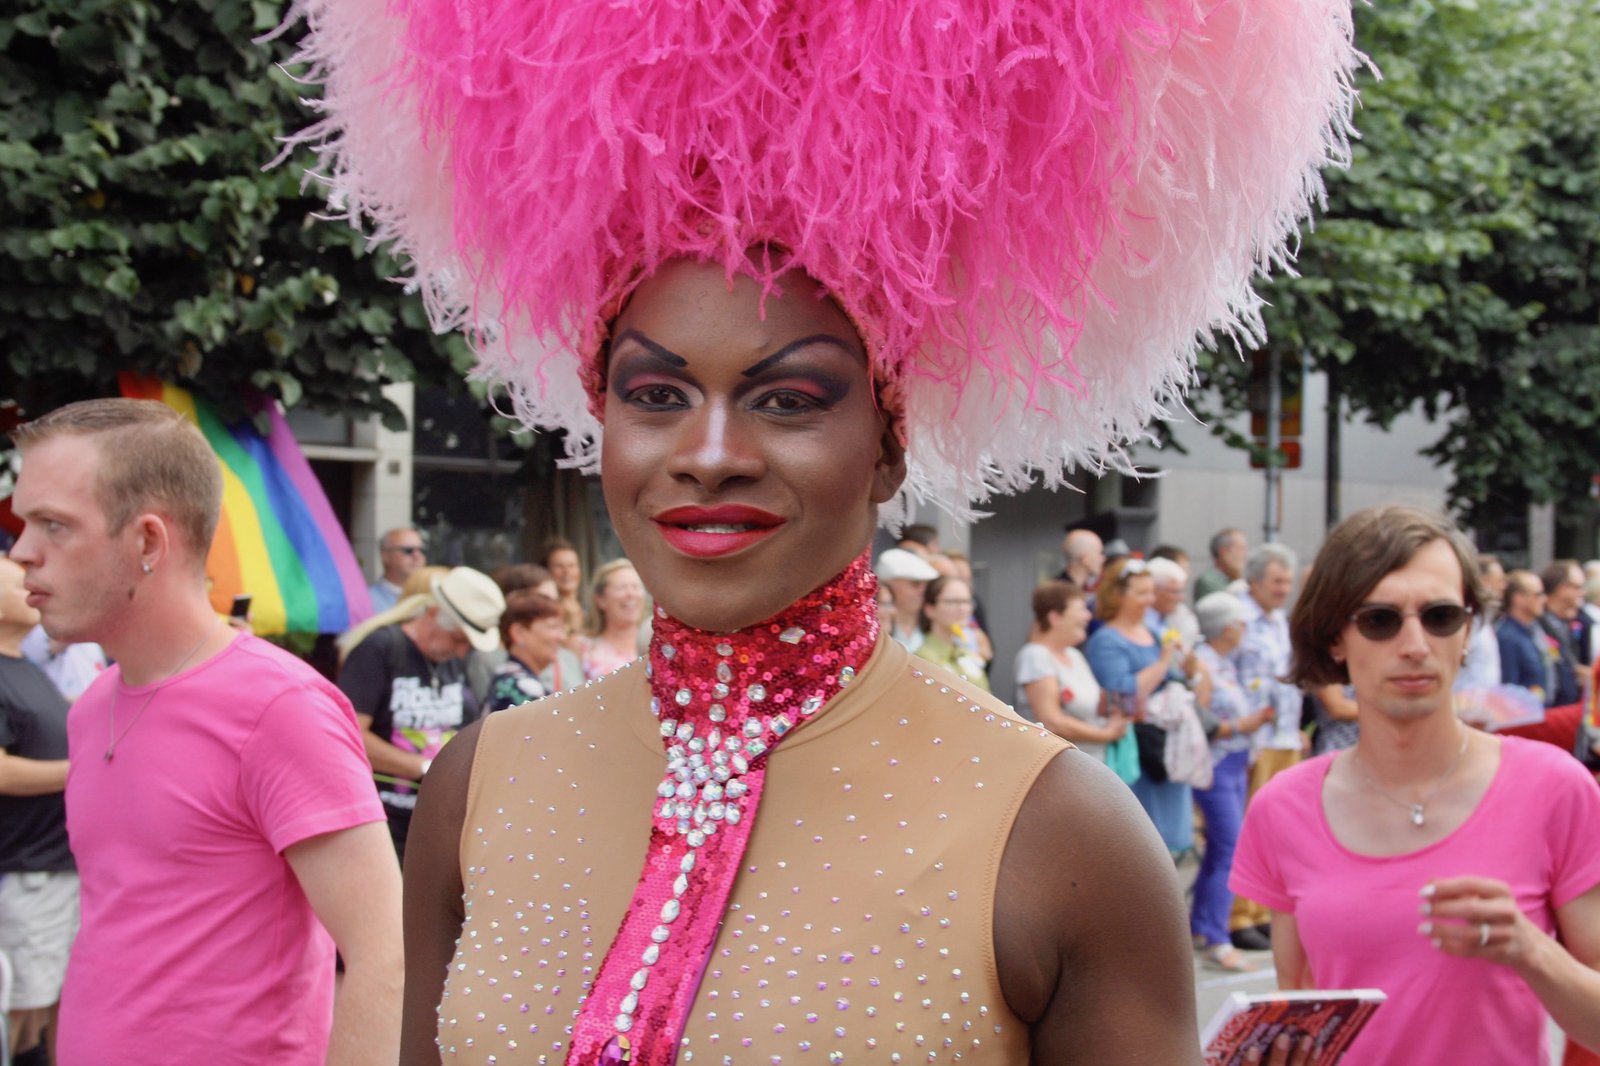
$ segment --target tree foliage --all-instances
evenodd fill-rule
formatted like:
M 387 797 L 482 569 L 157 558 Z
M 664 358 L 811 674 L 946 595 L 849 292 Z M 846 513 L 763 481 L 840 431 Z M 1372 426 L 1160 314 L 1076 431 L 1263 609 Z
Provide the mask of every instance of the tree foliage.
M 420 301 L 392 281 L 397 266 L 344 224 L 321 220 L 318 189 L 302 187 L 307 152 L 265 170 L 281 147 L 280 138 L 314 118 L 299 99 L 309 91 L 280 67 L 292 50 L 288 42 L 254 40 L 280 23 L 283 0 L 18 0 L 0 23 L 0 331 L 8 355 L 0 395 L 20 396 L 34 412 L 80 396 L 114 394 L 117 370 L 140 370 L 186 385 L 237 417 L 257 390 L 331 411 L 378 414 L 397 426 L 401 416 L 379 391 L 391 381 L 450 379 L 467 354 L 460 340 L 429 333 Z
M 1317 368 L 1335 370 L 1351 409 L 1382 425 L 1416 404 L 1448 426 L 1428 454 L 1451 471 L 1451 504 L 1475 526 L 1527 504 L 1579 496 L 1600 466 L 1600 349 L 1600 100 L 1592 83 L 1600 64 L 1600 24 L 1586 0 L 1493 4 L 1470 0 L 1390 0 L 1356 7 L 1357 40 L 1383 75 L 1362 77 L 1358 141 L 1350 169 L 1328 175 L 1329 205 L 1303 240 L 1297 277 L 1279 277 L 1266 287 L 1270 343 Z M 1228 410 L 1242 406 L 1248 368 L 1226 348 L 1202 369 Z

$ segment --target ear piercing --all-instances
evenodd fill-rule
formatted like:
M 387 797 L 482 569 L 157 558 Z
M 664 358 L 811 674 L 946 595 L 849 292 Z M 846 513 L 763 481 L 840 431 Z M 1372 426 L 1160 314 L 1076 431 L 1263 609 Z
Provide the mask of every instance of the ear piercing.
M 147 575 L 153 574 L 153 567 L 149 561 L 143 561 L 142 566 L 143 572 Z

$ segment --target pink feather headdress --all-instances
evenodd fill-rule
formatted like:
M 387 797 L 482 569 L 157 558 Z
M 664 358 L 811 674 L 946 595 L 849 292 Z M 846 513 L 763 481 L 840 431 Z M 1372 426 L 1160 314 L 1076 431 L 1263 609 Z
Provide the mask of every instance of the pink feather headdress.
M 877 374 L 902 404 L 911 461 L 910 492 L 964 514 L 989 495 L 1114 458 L 1191 378 L 1195 351 L 1219 329 L 1250 341 L 1262 335 L 1252 277 L 1286 261 L 1299 224 L 1322 194 L 1319 168 L 1346 159 L 1355 64 L 1348 0 L 584 0 L 297 0 L 310 29 L 302 50 L 325 89 L 322 120 L 299 137 L 317 145 L 334 207 L 409 258 L 437 328 L 467 328 L 487 376 L 508 386 L 517 414 L 530 425 L 567 430 L 571 459 L 593 470 L 600 430 L 585 391 L 609 316 L 635 283 L 667 259 L 688 256 L 749 274 L 751 246 L 775 247 L 772 273 L 798 265 L 823 285 L 861 328 Z

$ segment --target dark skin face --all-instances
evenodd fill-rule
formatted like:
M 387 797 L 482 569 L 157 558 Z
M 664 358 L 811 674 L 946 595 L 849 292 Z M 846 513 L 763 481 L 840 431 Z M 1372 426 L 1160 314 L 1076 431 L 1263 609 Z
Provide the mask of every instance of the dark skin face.
M 602 469 L 607 504 L 628 556 L 662 607 L 690 626 L 721 632 L 759 623 L 835 576 L 863 551 L 874 527 L 876 506 L 892 497 L 904 476 L 904 455 L 874 402 L 866 357 L 847 318 L 800 275 L 785 276 L 782 295 L 769 294 L 762 318 L 759 286 L 742 276 L 730 288 L 721 268 L 678 262 L 643 282 L 614 327 L 608 372 Z M 992 932 L 997 970 L 1006 1002 L 1030 1029 L 1034 1066 L 1199 1063 L 1191 962 L 1182 898 L 1171 861 L 1129 789 L 1091 757 L 1069 750 L 1045 765 L 1020 808 L 998 870 Z M 407 985 L 401 1066 L 439 1064 L 437 1007 L 463 919 L 461 844 L 480 719 L 445 747 L 427 774 L 407 841 L 406 915 Z M 663 511 L 750 507 L 779 520 L 770 532 L 708 557 L 683 550 L 684 537 L 661 528 Z M 695 536 L 708 543 L 725 534 L 703 527 Z M 740 525 L 725 516 L 701 527 Z
M 741 274 L 730 285 L 720 266 L 676 260 L 642 283 L 614 326 L 607 370 L 602 478 L 607 505 L 628 557 L 664 609 L 687 625 L 724 632 L 762 622 L 843 571 L 864 549 L 876 524 L 876 506 L 890 499 L 905 476 L 904 455 L 875 400 L 866 354 L 849 320 L 806 276 L 791 271 L 763 301 L 759 283 Z M 753 507 L 779 521 L 770 533 L 753 543 L 714 557 L 699 557 L 674 546 L 664 534 L 662 515 L 677 508 Z

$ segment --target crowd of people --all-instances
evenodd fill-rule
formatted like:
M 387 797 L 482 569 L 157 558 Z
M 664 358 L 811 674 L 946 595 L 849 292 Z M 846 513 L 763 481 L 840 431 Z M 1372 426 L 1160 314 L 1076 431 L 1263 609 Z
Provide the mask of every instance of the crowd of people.
M 1570 578 L 1518 582 L 1491 642 L 1473 551 L 1447 521 L 1399 508 L 1362 512 L 1334 531 L 1296 599 L 1296 558 L 1226 530 L 1190 597 L 1185 552 L 1163 547 L 1142 558 L 1081 528 L 1066 533 L 1063 573 L 1025 603 L 979 605 L 973 567 L 922 527 L 873 558 L 881 511 L 925 500 L 966 515 L 993 493 L 1107 462 L 1175 400 L 1211 333 L 1261 337 L 1260 270 L 1287 261 L 1328 166 L 1348 157 L 1358 66 L 1347 0 L 1189 7 L 944 4 L 936 18 L 901 17 L 890 5 L 510 5 L 441 0 L 305 0 L 301 58 L 321 85 L 310 142 L 334 210 L 388 243 L 440 329 L 463 327 L 525 427 L 564 434 L 571 462 L 598 480 L 626 560 L 599 564 L 557 541 L 504 572 L 430 567 L 417 529 L 384 534 L 375 617 L 342 638 L 336 680 L 217 615 L 204 571 L 224 486 L 195 425 L 156 401 L 96 399 L 37 414 L 13 435 L 22 460 L 11 507 L 25 525 L 0 573 L 5 743 L 0 765 L 0 920 L 19 1052 L 70 1066 L 563 1062 L 571 1066 L 844 1062 L 1190 1064 L 1200 1062 L 1191 948 L 1226 971 L 1256 965 L 1231 939 L 1266 933 L 1284 987 L 1379 987 L 1390 999 L 1345 1062 L 1538 1062 L 1547 1013 L 1578 1048 L 1600 1046 L 1600 791 L 1584 767 L 1589 727 L 1560 703 L 1582 690 L 1580 637 L 1540 621 L 1570 603 Z M 1454 681 L 1471 639 L 1501 667 L 1471 705 L 1493 725 L 1513 690 L 1536 702 L 1548 744 L 1470 727 L 1457 712 Z M 109 663 L 66 710 L 12 650 L 37 622 L 51 657 L 94 643 Z M 1315 1041 L 1284 1032 L 1244 1061 L 1306 1066 Z M 986 610 L 1033 617 L 1025 647 L 996 649 Z M 1175 856 L 1204 849 L 1188 925 Z M 992 693 L 987 663 L 1015 653 L 1019 692 Z M 1327 754 L 1305 760 L 1307 723 L 1326 719 Z
M 340 1008 L 318 1029 L 279 996 L 252 1023 L 270 1046 L 339 1044 L 394 990 L 399 959 L 378 932 L 397 917 L 399 874 L 422 782 L 453 738 L 484 716 L 627 671 L 652 640 L 651 596 L 627 559 L 598 566 L 586 597 L 576 548 L 555 539 L 531 562 L 494 571 L 428 565 L 424 538 L 410 527 L 383 535 L 375 603 L 393 588 L 393 603 L 342 638 L 336 689 L 280 650 L 243 636 L 210 612 L 195 548 L 208 528 L 197 512 L 139 538 L 136 577 L 147 584 L 107 597 L 67 568 L 93 547 L 94 501 L 82 493 L 38 490 L 37 471 L 93 463 L 101 437 L 197 447 L 173 425 L 89 407 L 23 437 L 33 465 L 19 502 L 41 535 L 0 561 L 0 701 L 5 705 L 0 943 L 16 971 L 9 1034 L 18 1062 L 42 1061 L 60 1031 L 63 1061 L 92 1062 L 122 1036 L 122 1012 L 97 1009 L 128 966 L 151 977 L 142 1007 L 158 1014 L 191 1003 L 164 1039 L 197 1038 L 213 1007 L 172 981 L 172 951 L 256 953 L 252 935 L 292 929 L 299 945 L 240 984 L 252 997 L 282 979 L 331 1004 L 331 989 L 307 976 L 341 951 Z M 1491 956 L 1516 969 L 1543 948 L 1522 923 L 1561 937 L 1578 957 L 1593 947 L 1591 865 L 1561 851 L 1599 825 L 1580 762 L 1600 752 L 1582 705 L 1594 656 L 1600 585 L 1573 561 L 1504 573 L 1495 557 L 1475 555 L 1448 526 L 1405 511 L 1413 555 L 1434 543 L 1473 576 L 1459 597 L 1438 581 L 1420 591 L 1369 566 L 1373 592 L 1329 591 L 1318 575 L 1361 569 L 1329 555 L 1361 550 L 1381 529 L 1336 530 L 1295 600 L 1296 557 L 1228 528 L 1211 539 L 1211 567 L 1191 585 L 1187 552 L 1167 545 L 1140 557 L 1081 528 L 1067 532 L 1062 576 L 1034 589 L 1027 642 L 1015 652 L 1015 709 L 1120 777 L 1175 861 L 1199 853 L 1188 925 L 1204 965 L 1232 973 L 1257 970 L 1270 947 L 1283 987 L 1390 986 L 1318 922 L 1352 917 L 1320 895 L 1326 876 L 1353 860 L 1348 886 L 1380 876 L 1360 864 L 1363 853 L 1410 863 L 1432 913 L 1470 913 Z M 916 658 L 985 693 L 995 650 L 967 557 L 943 550 L 932 527 L 913 525 L 874 561 L 878 627 Z M 1459 868 L 1420 860 L 1417 844 L 1464 849 L 1447 831 L 1470 822 L 1504 758 L 1504 791 L 1533 794 L 1553 779 L 1573 794 L 1550 806 L 1555 875 L 1548 902 L 1510 913 L 1480 881 L 1441 878 Z M 1424 775 L 1363 743 L 1363 726 L 1398 744 L 1381 685 L 1356 668 L 1358 647 L 1389 648 L 1412 616 L 1420 620 L 1418 689 L 1444 690 L 1433 732 L 1456 729 L 1460 750 Z M 1567 745 L 1567 754 L 1467 728 L 1485 691 L 1510 686 L 1552 712 L 1522 730 Z M 161 896 L 206 869 L 208 915 L 243 922 L 220 939 L 210 919 L 153 952 L 138 937 L 176 903 Z M 1579 1009 L 1590 971 L 1575 963 L 1567 980 L 1496 978 L 1497 993 L 1557 1016 Z M 134 803 L 175 759 L 209 766 L 212 774 Z M 204 721 L 204 705 L 224 691 L 253 708 L 225 728 Z M 193 642 L 143 647 L 147 618 L 161 615 Z M 1315 823 L 1319 794 L 1327 807 L 1325 854 L 1287 843 Z M 99 756 L 81 759 L 67 818 L 69 733 Z M 1495 1034 L 1505 1049 L 1531 1047 L 1543 1034 L 1509 1025 Z M 1367 823 L 1398 806 L 1426 837 Z M 237 774 L 245 793 L 214 809 L 215 778 Z M 286 872 L 299 884 L 302 910 L 281 916 Z M 1409 981 L 1432 971 L 1426 951 L 1396 967 Z M 377 859 L 370 832 L 383 823 L 396 860 Z M 1335 657 L 1308 666 L 1304 629 Z M 115 686 L 90 688 L 110 653 L 118 668 Z M 1385 559 L 1396 575 L 1420 565 L 1396 547 Z M 170 828 L 172 853 L 153 847 L 152 819 Z M 355 889 L 346 861 L 362 871 L 358 907 L 337 894 Z M 23 585 L 46 600 L 47 636 Z M 1452 663 L 1433 654 L 1446 638 L 1462 646 Z M 133 778 L 115 781 L 117 767 L 137 760 Z M 287 714 L 285 694 L 312 710 Z M 205 860 L 182 857 L 186 838 Z

